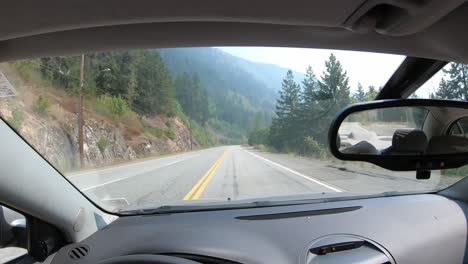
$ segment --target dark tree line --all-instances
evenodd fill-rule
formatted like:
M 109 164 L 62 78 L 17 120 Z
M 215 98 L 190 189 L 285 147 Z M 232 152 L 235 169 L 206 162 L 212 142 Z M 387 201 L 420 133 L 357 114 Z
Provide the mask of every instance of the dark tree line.
M 136 50 L 127 52 L 110 52 L 87 55 L 85 61 L 85 93 L 92 96 L 106 95 L 124 98 L 128 104 L 135 112 L 146 115 L 164 114 L 169 115 L 174 115 L 176 105 L 175 90 L 171 76 L 158 53 L 142 50 Z M 40 59 L 40 69 L 43 76 L 57 86 L 73 92 L 79 87 L 79 81 L 77 77 L 79 75 L 80 57 L 53 57 Z
M 198 122 L 203 125 L 205 125 L 211 115 L 210 110 L 210 104 L 207 93 L 201 86 L 199 78 L 197 74 L 192 74 L 184 73 L 175 79 L 176 95 L 177 99 L 183 110 L 190 118 Z
M 334 55 L 330 54 L 329 58 L 325 63 L 325 69 L 320 78 L 316 77 L 310 65 L 307 69 L 305 77 L 301 84 L 295 83 L 292 71 L 288 71 L 282 83 L 282 87 L 276 105 L 276 117 L 274 117 L 270 127 L 249 132 L 249 143 L 253 145 L 258 144 L 266 144 L 279 151 L 290 151 L 302 154 L 320 154 L 316 152 L 323 151 L 323 146 L 326 145 L 327 139 L 328 128 L 337 111 L 348 105 L 352 102 L 371 100 L 376 96 L 377 92 L 374 87 L 369 87 L 368 91 L 364 92 L 363 86 L 359 84 L 355 94 L 351 95 L 350 91 L 349 80 L 347 73 Z
M 442 69 L 443 77 L 440 82 L 439 87 L 435 94 L 431 94 L 432 98 L 464 100 L 464 101 L 468 100 L 468 65 L 460 63 L 450 63 L 448 69 Z
M 214 48 L 179 48 L 177 49 L 164 49 L 158 50 L 161 54 L 166 64 L 174 76 L 181 76 L 185 73 L 195 73 L 199 76 L 200 86 L 204 88 L 208 96 L 210 117 L 207 123 L 219 133 L 232 135 L 234 129 L 238 145 L 245 140 L 248 131 L 251 131 L 251 126 L 257 115 L 263 116 L 263 124 L 269 125 L 274 111 L 276 97 L 276 93 L 271 87 L 267 87 L 264 82 L 259 80 L 254 73 L 246 71 L 244 67 L 239 64 L 239 59 L 225 53 Z

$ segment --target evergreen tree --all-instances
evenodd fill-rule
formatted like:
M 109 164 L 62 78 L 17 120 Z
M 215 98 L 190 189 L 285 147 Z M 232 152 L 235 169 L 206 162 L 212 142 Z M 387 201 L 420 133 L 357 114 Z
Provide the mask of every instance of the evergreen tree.
M 138 51 L 137 57 L 145 58 L 136 67 L 137 81 L 138 85 L 137 96 L 133 105 L 135 110 L 141 114 L 152 115 L 163 114 L 170 115 L 174 114 L 175 110 L 174 89 L 171 77 L 168 71 L 162 61 L 161 57 L 156 52 Z
M 331 53 L 328 60 L 325 63 L 325 69 L 318 84 L 317 98 L 319 107 L 317 111 L 317 118 L 318 122 L 310 123 L 306 124 L 309 126 L 313 126 L 318 133 L 313 138 L 322 144 L 327 144 L 327 135 L 328 127 L 337 112 L 346 106 L 350 104 L 350 94 L 349 79 L 346 72 L 342 67 L 341 63 L 337 60 L 333 53 Z
M 345 70 L 343 70 L 341 63 L 337 60 L 333 53 L 331 53 L 328 60 L 324 63 L 326 68 L 321 77 L 321 82 L 319 82 L 319 86 L 318 97 L 319 100 L 331 100 L 333 104 L 337 106 L 338 108 L 342 108 L 350 103 L 350 94 L 349 79 Z
M 362 102 L 366 101 L 366 94 L 361 83 L 358 83 L 358 87 L 356 92 L 353 97 L 354 97 L 354 99 L 358 102 Z
M 307 68 L 305 78 L 302 82 L 303 88 L 303 99 L 306 104 L 306 105 L 315 104 L 317 99 L 318 81 L 313 71 L 311 66 L 309 65 Z
M 375 100 L 376 96 L 377 96 L 378 92 L 375 88 L 375 86 L 369 86 L 368 91 L 366 93 L 365 97 L 365 101 L 371 101 Z
M 192 117 L 196 120 L 203 124 L 205 124 L 208 119 L 209 109 L 208 100 L 207 95 L 205 90 L 201 87 L 200 80 L 197 74 L 192 74 L 192 81 L 190 89 L 192 91 L 188 94 L 192 97 L 191 99 L 193 103 L 192 108 L 193 114 L 192 112 Z
M 295 83 L 292 71 L 288 70 L 285 78 L 282 82 L 282 90 L 279 92 L 280 96 L 277 101 L 276 108 L 276 114 L 278 118 L 285 120 L 294 116 L 297 112 L 300 102 L 300 86 Z
M 300 129 L 298 129 L 298 117 L 301 99 L 300 94 L 301 90 L 299 85 L 295 83 L 292 71 L 288 70 L 285 78 L 282 82 L 282 88 L 279 93 L 279 97 L 276 106 L 276 116 L 273 120 L 269 135 L 269 143 L 279 150 L 293 149 L 300 139 L 296 136 Z
M 317 100 L 318 96 L 317 93 L 319 88 L 319 84 L 317 79 L 310 65 L 307 67 L 305 78 L 302 82 L 303 89 L 302 96 L 302 101 L 300 115 L 303 134 L 302 137 L 309 136 L 315 137 L 320 129 L 316 124 L 318 124 L 318 116 L 320 113 L 320 107 Z
M 174 82 L 175 87 L 176 91 L 176 97 L 183 111 L 184 111 L 189 117 L 192 111 L 192 102 L 193 102 L 191 94 L 192 92 L 191 87 L 192 89 L 192 80 L 190 75 L 186 72 L 184 72 L 184 73 L 178 76 L 177 77 Z
M 137 79 L 136 70 L 134 65 L 133 63 L 130 67 L 130 71 L 128 81 L 128 90 L 126 96 L 125 96 L 127 100 L 129 106 L 132 108 L 134 100 L 136 99 L 138 95 L 137 92 L 137 84 L 138 86 Z
M 444 77 L 440 82 L 438 91 L 436 93 L 436 97 L 444 99 L 451 99 L 468 100 L 468 65 L 460 63 L 451 63 L 449 70 L 443 70 Z
M 177 77 L 175 81 L 176 95 L 178 101 L 186 115 L 204 125 L 207 121 L 210 115 L 210 104 L 207 93 L 201 86 L 199 78 L 197 74 L 192 74 L 191 77 L 188 73 L 184 73 Z

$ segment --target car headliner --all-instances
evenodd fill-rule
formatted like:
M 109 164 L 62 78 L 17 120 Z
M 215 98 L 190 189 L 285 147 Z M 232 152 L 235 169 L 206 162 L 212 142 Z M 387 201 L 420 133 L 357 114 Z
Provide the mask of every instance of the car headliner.
M 280 46 L 352 50 L 389 53 L 451 61 L 468 62 L 468 38 L 464 28 L 468 14 L 468 4 L 463 0 L 430 0 L 426 1 L 404 0 L 314 0 L 300 0 L 280 1 L 258 0 L 243 1 L 221 0 L 188 1 L 180 0 L 163 1 L 145 0 L 138 1 L 118 0 L 45 0 L 41 1 L 33 0 L 17 1 L 7 0 L 2 2 L 2 15 L 0 19 L 0 61 L 55 55 L 76 54 L 84 52 L 141 48 L 192 46 Z M 370 21 L 357 19 L 364 13 L 372 14 Z M 367 9 L 375 11 L 365 13 Z

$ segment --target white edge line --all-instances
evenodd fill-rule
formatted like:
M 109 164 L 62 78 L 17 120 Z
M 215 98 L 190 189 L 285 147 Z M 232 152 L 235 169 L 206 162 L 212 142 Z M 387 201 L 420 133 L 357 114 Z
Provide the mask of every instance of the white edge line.
M 340 189 L 327 184 L 312 177 L 308 176 L 289 168 L 272 161 L 260 156 L 250 152 L 246 150 L 243 150 L 246 152 L 255 157 L 272 164 L 289 172 L 306 179 L 336 192 L 342 192 L 344 191 Z
M 85 192 L 86 191 L 104 186 L 108 184 L 114 183 L 140 175 L 141 174 L 135 174 L 137 175 L 132 175 L 127 177 L 121 178 L 107 182 L 103 183 L 93 186 L 82 189 L 79 190 Z M 197 155 L 193 155 L 183 159 L 168 163 L 158 167 L 153 168 L 153 169 L 157 169 L 172 165 L 183 161 L 195 156 L 199 156 Z
M 77 176 L 81 176 L 85 175 L 98 173 L 116 169 L 119 169 L 127 167 L 131 167 L 131 166 L 144 164 L 150 162 L 164 160 L 166 159 L 184 155 L 189 153 L 183 153 L 183 154 L 165 157 L 157 158 L 128 164 L 118 165 L 113 167 L 102 169 L 96 169 L 89 171 L 80 173 L 65 175 L 66 178 L 72 178 Z M 186 158 L 198 156 L 201 154 L 197 153 L 199 154 L 195 154 L 188 156 Z M 205 150 L 200 150 L 203 151 Z

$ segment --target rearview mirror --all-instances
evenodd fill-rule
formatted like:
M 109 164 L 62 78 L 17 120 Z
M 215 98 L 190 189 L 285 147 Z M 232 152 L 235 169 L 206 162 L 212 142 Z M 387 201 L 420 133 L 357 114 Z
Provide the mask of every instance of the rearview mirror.
M 468 163 L 468 127 L 458 122 L 468 115 L 468 103 L 460 101 L 410 99 L 377 101 L 353 105 L 344 109 L 333 122 L 329 132 L 329 146 L 331 152 L 337 159 L 369 162 L 387 169 L 397 171 L 424 171 L 441 169 L 456 168 Z

